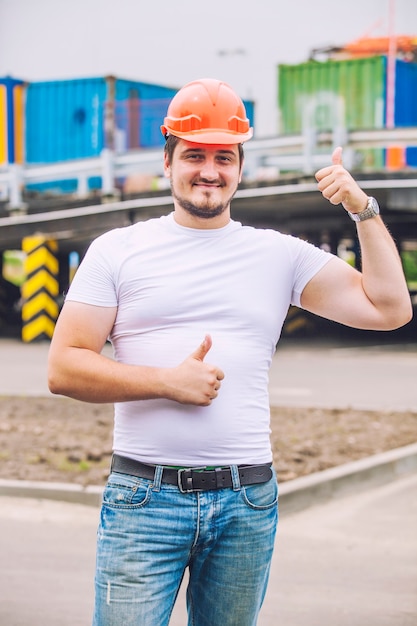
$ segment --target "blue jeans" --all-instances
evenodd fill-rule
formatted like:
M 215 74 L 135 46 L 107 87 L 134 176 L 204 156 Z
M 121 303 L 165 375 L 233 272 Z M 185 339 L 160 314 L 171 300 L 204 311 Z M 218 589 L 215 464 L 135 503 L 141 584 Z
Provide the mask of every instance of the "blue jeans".
M 278 516 L 278 489 L 275 475 L 266 483 L 241 487 L 236 466 L 232 466 L 233 488 L 187 493 L 181 493 L 178 487 L 161 482 L 162 469 L 159 465 L 153 481 L 117 473 L 111 474 L 104 492 L 97 546 L 96 599 L 93 626 L 167 626 L 185 570 L 189 567 L 189 581 L 187 592 L 188 626 L 254 626 L 265 595 L 273 549 Z

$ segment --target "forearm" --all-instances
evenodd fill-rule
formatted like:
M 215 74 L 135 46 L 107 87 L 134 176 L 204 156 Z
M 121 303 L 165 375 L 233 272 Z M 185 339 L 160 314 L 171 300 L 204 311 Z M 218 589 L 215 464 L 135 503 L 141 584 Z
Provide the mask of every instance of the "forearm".
M 49 359 L 48 374 L 48 382 L 51 393 L 68 396 L 85 402 L 102 403 L 108 403 L 141 400 L 163 397 L 169 395 L 165 379 L 169 380 L 169 371 L 163 368 L 129 365 L 117 362 L 107 357 L 87 349 L 71 347 L 65 347 L 56 357 L 52 354 Z
M 357 229 L 361 252 L 362 276 L 362 286 L 367 297 L 384 320 L 387 328 L 402 326 L 410 320 L 412 313 L 411 302 L 399 254 L 392 238 L 381 218 L 379 216 L 357 223 Z
M 185 404 L 192 404 L 198 406 L 207 406 L 217 397 L 224 373 L 216 366 L 203 361 L 212 344 L 210 335 L 207 335 L 201 345 L 183 361 L 174 367 L 154 367 L 130 365 L 117 362 L 92 349 L 61 344 L 59 338 L 52 342 L 49 356 L 48 383 L 52 393 L 64 395 L 86 402 L 107 403 L 145 400 L 162 398 Z
M 394 242 L 374 206 L 373 199 L 366 195 L 342 164 L 342 148 L 335 149 L 332 155 L 332 165 L 321 169 L 316 174 L 319 189 L 325 198 L 335 205 L 340 204 L 355 218 L 361 250 L 362 273 L 348 272 L 340 266 L 333 265 L 334 271 L 322 272 L 322 281 L 312 281 L 312 287 L 306 290 L 305 300 L 306 306 L 320 314 L 330 311 L 330 318 L 358 328 L 381 330 L 391 330 L 406 324 L 412 317 L 412 307 L 399 255 Z M 338 294 L 338 302 L 324 294 L 329 286 L 333 292 Z M 312 292 L 318 287 L 318 297 Z

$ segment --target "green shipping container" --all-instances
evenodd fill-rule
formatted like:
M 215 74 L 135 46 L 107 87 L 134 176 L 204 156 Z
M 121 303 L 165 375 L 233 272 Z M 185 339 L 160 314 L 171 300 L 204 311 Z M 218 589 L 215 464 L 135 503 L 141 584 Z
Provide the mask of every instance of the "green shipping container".
M 383 128 L 385 119 L 386 58 L 382 56 L 364 58 L 322 62 L 310 61 L 297 65 L 279 65 L 278 71 L 279 134 L 297 134 L 309 129 L 330 130 L 340 127 L 350 130 Z M 383 167 L 384 155 L 382 150 L 362 150 L 362 167 Z

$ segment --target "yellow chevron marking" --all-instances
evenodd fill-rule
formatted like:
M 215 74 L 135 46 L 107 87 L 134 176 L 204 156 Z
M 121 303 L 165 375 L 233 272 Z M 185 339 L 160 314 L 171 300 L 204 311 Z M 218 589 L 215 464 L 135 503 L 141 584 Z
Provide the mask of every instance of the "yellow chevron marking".
M 30 298 L 35 294 L 42 289 L 44 289 L 52 295 L 50 296 L 57 296 L 59 292 L 59 288 L 58 281 L 53 277 L 45 270 L 41 270 L 41 271 L 35 274 L 22 285 L 22 296 L 26 301 Z
M 25 260 L 25 265 L 26 275 L 30 275 L 38 269 L 45 267 L 49 270 L 51 274 L 57 274 L 59 267 L 58 261 L 54 255 L 45 247 L 37 248 L 33 253 L 28 254 Z
M 23 323 L 22 334 L 23 341 L 28 342 L 43 336 L 52 337 L 58 315 L 58 306 L 55 298 L 59 292 L 59 284 L 57 279 L 59 268 L 59 263 L 54 253 L 59 249 L 56 240 L 46 238 L 42 235 L 35 235 L 23 238 L 22 243 L 22 249 L 27 255 L 25 265 L 25 270 L 27 278 L 21 289 L 22 296 L 25 301 L 22 310 L 22 319 Z
M 31 322 L 23 326 L 22 331 L 22 340 L 25 342 L 29 342 L 44 335 L 45 335 L 51 339 L 53 334 L 55 325 L 46 315 L 37 318 Z
M 58 245 L 56 240 L 51 239 L 47 239 L 42 235 L 36 235 L 32 236 L 26 237 L 22 239 L 22 250 L 29 254 L 37 248 L 43 246 L 54 252 L 58 250 Z
M 47 313 L 52 320 L 56 320 L 58 316 L 58 306 L 54 299 L 44 292 L 42 292 L 30 300 L 24 303 L 22 309 L 22 319 L 24 323 L 31 319 L 36 315 L 42 312 Z

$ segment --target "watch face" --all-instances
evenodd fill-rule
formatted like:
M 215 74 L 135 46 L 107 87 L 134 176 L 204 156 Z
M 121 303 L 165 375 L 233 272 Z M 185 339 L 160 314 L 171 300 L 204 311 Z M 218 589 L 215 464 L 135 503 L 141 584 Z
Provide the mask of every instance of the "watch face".
M 379 212 L 380 212 L 378 203 L 375 198 L 371 197 L 370 197 L 368 201 L 367 209 L 371 209 L 375 214 L 379 214 Z
M 366 220 L 374 217 L 380 213 L 379 206 L 375 198 L 371 197 L 368 197 L 367 205 L 365 209 L 361 212 L 355 214 L 348 212 L 349 215 L 353 221 L 358 222 Z

